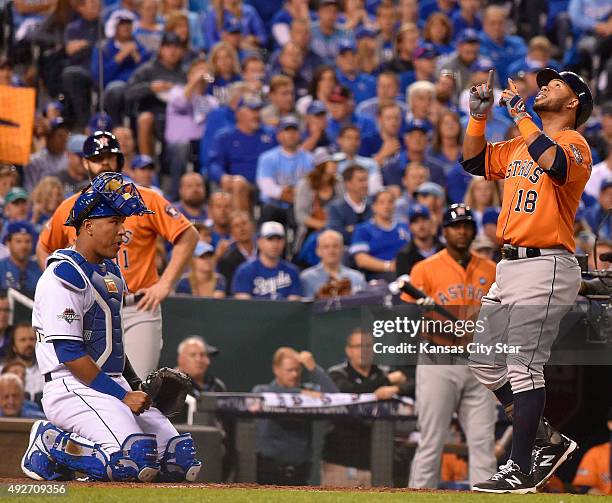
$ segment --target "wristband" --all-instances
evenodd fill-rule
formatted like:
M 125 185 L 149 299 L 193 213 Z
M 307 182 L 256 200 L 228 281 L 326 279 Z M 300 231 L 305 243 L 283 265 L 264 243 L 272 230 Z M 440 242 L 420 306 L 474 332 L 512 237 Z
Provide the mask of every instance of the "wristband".
M 113 396 L 119 400 L 122 401 L 125 397 L 127 395 L 127 391 L 114 381 L 105 373 L 103 371 L 99 371 L 99 372 L 92 382 L 89 385 L 89 387 L 101 393 Z
M 535 133 L 540 134 L 541 130 L 537 127 L 528 114 L 527 113 L 516 122 L 519 130 L 523 138 L 523 139 L 527 140 L 531 135 Z
M 556 145 L 546 134 L 540 133 L 538 137 L 528 146 L 528 151 L 531 156 L 533 160 L 537 162 L 540 156 L 547 150 L 552 147 Z
M 473 136 L 482 136 L 485 134 L 486 124 L 486 119 L 480 120 L 470 117 L 466 130 L 466 134 Z

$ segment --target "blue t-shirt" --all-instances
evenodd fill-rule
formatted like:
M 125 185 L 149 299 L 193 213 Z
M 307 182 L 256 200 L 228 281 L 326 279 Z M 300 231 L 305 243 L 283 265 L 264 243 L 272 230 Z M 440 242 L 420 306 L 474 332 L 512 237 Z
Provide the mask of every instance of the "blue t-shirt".
M 352 243 L 349 250 L 352 256 L 362 251 L 380 260 L 393 260 L 401 248 L 409 242 L 410 236 L 407 226 L 403 223 L 399 223 L 388 229 L 380 227 L 371 220 L 356 226 L 353 235 Z
M 286 261 L 281 259 L 275 268 L 269 268 L 263 265 L 258 257 L 257 259 L 243 263 L 237 269 L 233 279 L 232 288 L 232 294 L 243 293 L 250 294 L 253 298 L 268 299 L 285 299 L 291 295 L 296 295 L 301 296 L 301 285 L 299 277 L 299 272 L 296 266 Z
M 0 260 L 0 288 L 4 290 L 10 287 L 23 293 L 32 295 L 35 291 L 37 283 L 42 273 L 36 261 L 31 259 L 24 270 L 19 269 L 9 256 L 4 259 Z

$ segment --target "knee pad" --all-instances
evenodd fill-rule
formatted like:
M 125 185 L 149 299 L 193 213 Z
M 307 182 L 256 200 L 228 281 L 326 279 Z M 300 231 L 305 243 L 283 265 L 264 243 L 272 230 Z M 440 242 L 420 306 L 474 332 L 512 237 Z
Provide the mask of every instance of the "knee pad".
M 479 382 L 489 389 L 493 391 L 501 387 L 507 381 L 507 369 L 502 366 L 486 364 L 482 364 L 471 361 L 469 361 L 469 366 L 471 371 Z
M 173 437 L 169 440 L 164 454 L 160 463 L 160 472 L 159 481 L 169 482 L 188 481 L 194 481 L 201 469 L 202 463 L 195 458 L 196 452 L 195 446 L 189 433 L 186 433 Z
M 124 441 L 119 452 L 112 454 L 108 465 L 108 475 L 109 479 L 116 481 L 137 480 L 143 482 L 148 482 L 153 480 L 157 475 L 159 471 L 159 465 L 157 459 L 157 443 L 154 435 L 150 434 L 131 434 Z

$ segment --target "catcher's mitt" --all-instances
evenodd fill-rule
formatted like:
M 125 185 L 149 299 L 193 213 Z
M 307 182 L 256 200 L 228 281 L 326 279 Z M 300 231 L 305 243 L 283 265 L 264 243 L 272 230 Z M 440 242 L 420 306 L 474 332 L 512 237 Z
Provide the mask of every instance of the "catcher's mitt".
M 167 367 L 151 372 L 141 384 L 141 390 L 148 394 L 152 400 L 152 405 L 158 409 L 167 417 L 171 417 L 179 413 L 182 409 L 184 405 L 186 396 L 193 388 L 193 384 L 189 376 L 181 372 Z

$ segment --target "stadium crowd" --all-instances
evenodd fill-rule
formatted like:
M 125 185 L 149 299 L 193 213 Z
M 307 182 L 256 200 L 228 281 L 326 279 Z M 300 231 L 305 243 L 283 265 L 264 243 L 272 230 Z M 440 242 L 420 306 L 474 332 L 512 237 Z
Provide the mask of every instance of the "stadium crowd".
M 495 1 L 465 0 L 285 0 L 44 0 L 0 0 L 0 86 L 33 87 L 38 91 L 30 163 L 22 166 L 0 164 L 1 239 L 0 248 L 0 412 L 6 416 L 38 417 L 43 383 L 34 358 L 35 333 L 26 325 L 9 326 L 10 308 L 5 294 L 9 287 L 31 297 L 43 266 L 35 259 L 39 232 L 64 198 L 86 187 L 89 180 L 82 162 L 84 138 L 98 130 L 113 131 L 125 158 L 123 172 L 138 184 L 156 189 L 168 199 L 167 212 L 180 211 L 193 223 L 201 236 L 188 269 L 175 287 L 175 294 L 218 298 L 296 300 L 357 294 L 410 272 L 414 264 L 444 248 L 440 217 L 450 203 L 466 202 L 475 214 L 478 233 L 472 249 L 499 261 L 495 230 L 500 207 L 501 185 L 467 174 L 459 163 L 463 134 L 468 118 L 468 89 L 496 69 L 495 97 L 512 77 L 530 110 L 538 89 L 534 75 L 544 67 L 577 71 L 590 82 L 596 101 L 595 112 L 581 130 L 591 145 L 594 165 L 574 226 L 579 253 L 590 253 L 598 237 L 597 253 L 612 251 L 612 221 L 604 218 L 612 207 L 612 57 L 612 4 L 605 0 L 536 0 Z M 314 371 L 323 388 L 355 392 L 352 348 L 362 344 L 353 333 L 347 339 L 347 362 L 324 372 L 311 356 L 284 347 L 274 358 L 275 380 L 260 389 L 296 388 L 300 377 L 282 381 L 286 365 Z M 180 345 L 177 365 L 192 374 L 198 391 L 226 389 L 221 381 L 205 374 L 215 349 L 196 338 Z M 496 107 L 488 119 L 486 137 L 493 142 L 518 135 L 504 107 Z M 407 376 L 379 372 L 370 384 L 359 387 L 385 396 L 405 386 Z M 340 483 L 336 468 L 345 461 L 333 448 L 347 432 L 331 429 L 324 458 L 328 480 Z M 157 267 L 163 271 L 173 247 L 159 241 Z M 262 424 L 258 435 L 274 435 L 275 426 Z M 367 485 L 369 474 L 360 469 L 359 479 Z M 270 453 L 261 453 L 262 463 L 270 463 Z

